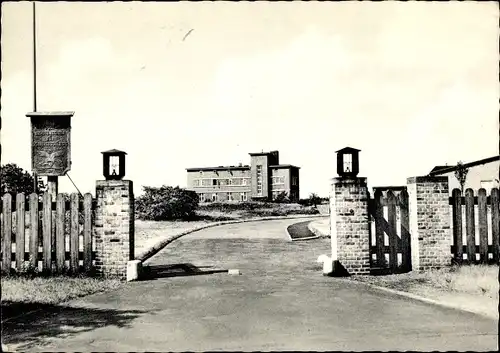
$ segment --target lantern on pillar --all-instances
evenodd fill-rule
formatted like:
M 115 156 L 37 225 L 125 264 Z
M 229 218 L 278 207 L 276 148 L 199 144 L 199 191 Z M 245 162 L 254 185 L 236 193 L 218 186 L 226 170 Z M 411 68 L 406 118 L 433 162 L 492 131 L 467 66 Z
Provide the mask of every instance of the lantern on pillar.
M 337 173 L 340 177 L 353 178 L 357 176 L 359 172 L 359 154 L 360 150 L 350 147 L 346 147 L 337 151 L 336 150 L 337 156 Z
M 103 174 L 106 180 L 121 180 L 125 175 L 125 158 L 126 152 L 113 149 L 111 150 L 102 152 L 103 156 Z

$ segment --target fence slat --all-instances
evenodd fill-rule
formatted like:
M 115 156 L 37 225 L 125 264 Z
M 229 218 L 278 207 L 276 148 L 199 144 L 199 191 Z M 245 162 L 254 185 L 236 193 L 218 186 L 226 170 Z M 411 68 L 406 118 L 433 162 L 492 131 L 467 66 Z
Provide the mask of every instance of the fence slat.
M 404 270 L 411 270 L 411 242 L 409 228 L 409 213 L 408 194 L 405 188 L 399 193 L 400 215 L 401 219 L 400 221 L 401 229 L 402 251 L 402 266 Z
M 85 271 L 88 272 L 91 270 L 92 264 L 92 202 L 92 196 L 89 192 L 84 195 L 84 205 L 83 209 L 84 217 L 83 240 L 83 250 L 84 256 L 83 263 Z
M 31 268 L 38 268 L 38 259 L 39 237 L 39 209 L 38 196 L 35 192 L 29 195 L 30 219 L 30 230 L 29 237 L 30 256 L 29 258 Z
M 8 273 L 10 272 L 11 266 L 11 259 L 12 243 L 11 245 L 12 237 L 12 210 L 11 212 L 12 204 L 12 197 L 9 193 L 5 193 L 3 197 L 3 205 L 2 209 L 3 213 L 2 236 L 2 251 L 3 255 L 2 264 L 2 271 Z
M 386 263 L 384 249 L 384 233 L 383 228 L 381 223 L 383 216 L 383 210 L 382 205 L 383 195 L 381 190 L 375 190 L 374 196 L 375 200 L 374 205 L 375 203 L 375 217 L 376 247 L 377 251 L 376 252 L 376 257 L 377 261 L 376 262 L 377 266 L 382 267 L 386 267 Z
M 495 188 L 491 190 L 491 213 L 492 225 L 491 224 L 492 233 L 493 260 L 497 263 L 499 262 L 500 246 L 500 240 L 499 242 L 500 234 L 500 207 L 499 188 Z
M 474 202 L 474 191 L 470 188 L 465 191 L 466 223 L 467 247 L 467 259 L 469 263 L 473 263 L 476 259 L 475 246 L 475 225 Z
M 65 238 L 64 234 L 66 209 L 65 206 L 65 194 L 58 194 L 56 202 L 56 267 L 58 272 L 61 273 L 64 271 L 65 263 Z
M 487 203 L 486 189 L 482 188 L 478 190 L 478 206 L 479 240 L 479 244 L 480 263 L 487 263 L 488 259 L 488 238 L 487 215 Z
M 16 229 L 16 269 L 21 272 L 24 261 L 25 245 L 25 197 L 24 193 L 18 193 L 16 196 L 16 222 L 17 220 Z
M 461 189 L 455 188 L 452 193 L 453 201 L 452 209 L 453 225 L 453 241 L 456 248 L 454 259 L 460 265 L 463 261 L 463 256 L 462 225 L 462 216 Z
M 70 262 L 70 270 L 75 273 L 78 272 L 79 263 L 78 260 L 78 256 L 79 248 L 78 250 L 79 242 L 79 195 L 76 193 L 72 193 L 70 199 L 70 216 L 71 220 L 70 229 L 70 255 L 71 253 Z
M 387 193 L 388 220 L 389 227 L 394 230 L 398 229 L 397 228 L 396 209 L 397 203 L 397 199 L 391 189 Z M 390 252 L 389 256 L 390 260 L 390 268 L 394 270 L 398 267 L 397 247 L 398 243 L 398 238 L 395 231 L 388 234 L 389 238 L 389 242 Z
M 52 244 L 52 212 L 51 207 L 52 195 L 46 191 L 43 195 L 43 217 L 42 221 L 43 237 L 43 272 L 48 272 L 49 274 L 52 270 L 51 262 Z

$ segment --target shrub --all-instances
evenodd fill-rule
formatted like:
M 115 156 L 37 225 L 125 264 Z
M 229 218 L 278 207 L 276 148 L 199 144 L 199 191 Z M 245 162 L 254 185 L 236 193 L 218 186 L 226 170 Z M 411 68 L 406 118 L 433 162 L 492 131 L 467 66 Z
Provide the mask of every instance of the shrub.
M 274 200 L 275 203 L 289 203 L 290 201 L 289 197 L 287 192 L 284 191 L 277 195 L 277 196 Z
M 145 193 L 135 200 L 135 210 L 138 218 L 144 220 L 152 220 L 156 221 L 169 220 L 184 220 L 193 218 L 199 202 L 199 198 L 196 192 L 177 187 L 163 186 L 158 188 L 145 186 L 143 189 Z
M 10 163 L 2 166 L 0 166 L 0 177 L 1 183 L 0 192 L 2 195 L 7 192 L 8 192 L 14 195 L 18 193 L 25 193 L 25 195 L 28 195 L 34 191 L 34 179 L 32 175 L 14 163 Z M 39 177 L 37 181 L 38 185 L 38 192 L 40 193 L 44 191 L 45 187 L 43 183 Z
M 265 217 L 278 216 L 301 215 L 314 215 L 320 212 L 315 208 L 282 208 L 274 209 L 258 209 L 244 212 L 244 217 Z
M 199 210 L 210 211 L 231 212 L 238 211 L 249 211 L 257 209 L 266 208 L 271 208 L 276 207 L 271 203 L 262 202 L 254 201 L 246 201 L 248 202 L 229 203 L 225 203 L 217 202 L 200 205 Z

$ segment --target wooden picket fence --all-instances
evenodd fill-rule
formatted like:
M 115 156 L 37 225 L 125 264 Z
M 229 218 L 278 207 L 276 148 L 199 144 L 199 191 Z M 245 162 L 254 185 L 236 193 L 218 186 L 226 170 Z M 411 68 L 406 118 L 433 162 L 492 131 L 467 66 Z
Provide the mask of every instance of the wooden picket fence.
M 485 189 L 481 187 L 475 197 L 473 189 L 467 189 L 463 197 L 459 189 L 454 189 L 449 200 L 452 210 L 453 242 L 451 248 L 455 263 L 459 264 L 468 263 L 499 263 L 500 246 L 499 239 L 500 229 L 500 222 L 499 211 L 500 207 L 499 188 L 493 188 L 488 196 Z
M 38 195 L 34 193 L 29 195 L 28 200 L 23 193 L 17 193 L 14 198 L 11 194 L 7 193 L 2 196 L 1 211 L 1 264 L 3 273 L 18 272 L 25 272 L 28 268 L 44 274 L 83 273 L 88 273 L 92 272 L 94 254 L 92 241 L 93 233 L 93 213 L 96 204 L 90 193 L 85 194 L 82 201 L 79 194 L 58 194 L 54 203 L 49 193 L 44 193 L 40 200 Z

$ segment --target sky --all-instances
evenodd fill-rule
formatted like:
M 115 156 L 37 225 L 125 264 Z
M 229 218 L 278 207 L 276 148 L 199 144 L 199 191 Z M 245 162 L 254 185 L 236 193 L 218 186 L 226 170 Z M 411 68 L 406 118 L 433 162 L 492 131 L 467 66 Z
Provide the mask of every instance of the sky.
M 300 166 L 300 196 L 304 198 L 313 192 L 327 197 L 331 178 L 336 176 L 336 151 L 346 146 L 360 149 L 360 176 L 367 177 L 369 186 L 405 185 L 408 177 L 425 175 L 435 166 L 490 157 L 499 154 L 498 5 L 492 2 L 219 2 L 114 2 L 90 3 L 66 2 L 36 3 L 38 111 L 73 111 L 71 138 L 72 169 L 69 174 L 81 192 L 95 192 L 95 181 L 102 178 L 102 151 L 114 148 L 128 152 L 126 179 L 133 180 L 135 194 L 140 195 L 142 186 L 186 186 L 186 168 L 250 163 L 249 152 L 280 150 L 280 163 Z M 31 172 L 30 122 L 25 113 L 33 111 L 32 4 L 27 2 L 2 2 L 2 78 L 1 116 L 2 165 L 12 162 Z M 75 188 L 67 177 L 59 177 L 60 192 L 74 192 Z

